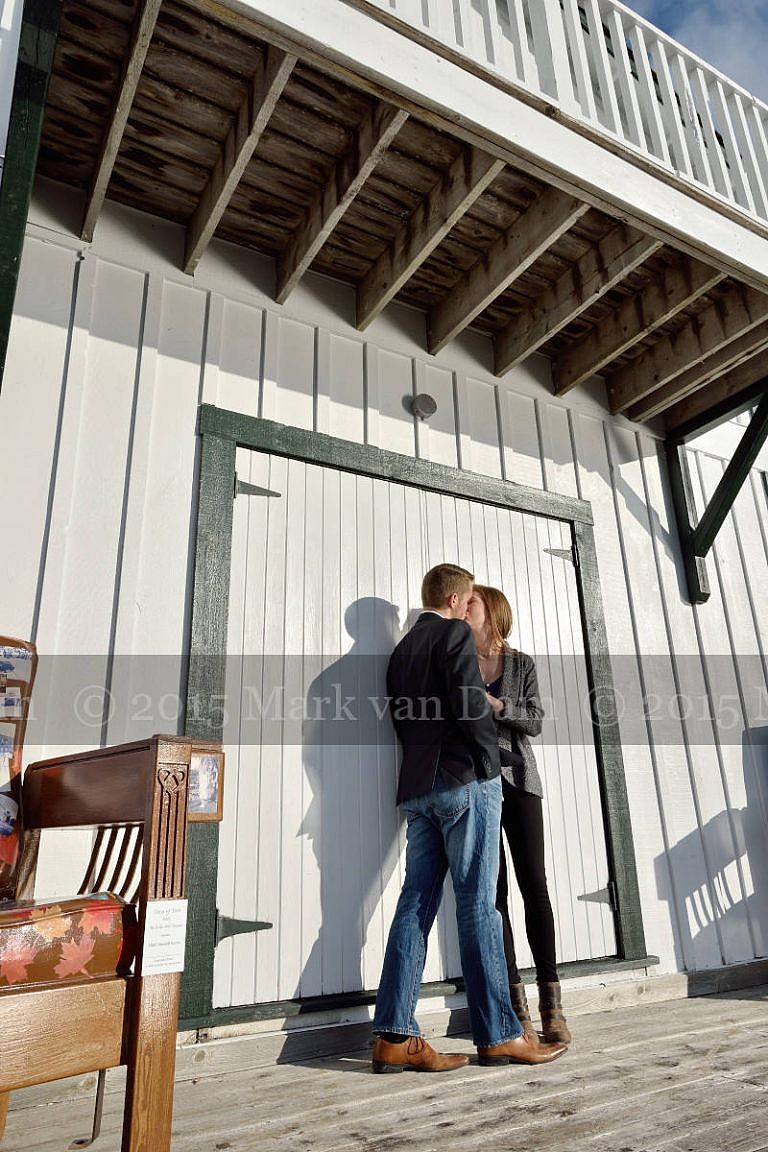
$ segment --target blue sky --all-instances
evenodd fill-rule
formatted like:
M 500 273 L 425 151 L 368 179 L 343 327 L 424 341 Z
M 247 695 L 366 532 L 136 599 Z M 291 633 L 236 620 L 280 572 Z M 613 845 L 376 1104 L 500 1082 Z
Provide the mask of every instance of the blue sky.
M 646 18 L 702 58 L 764 101 L 768 103 L 768 0 L 624 0 L 626 5 Z

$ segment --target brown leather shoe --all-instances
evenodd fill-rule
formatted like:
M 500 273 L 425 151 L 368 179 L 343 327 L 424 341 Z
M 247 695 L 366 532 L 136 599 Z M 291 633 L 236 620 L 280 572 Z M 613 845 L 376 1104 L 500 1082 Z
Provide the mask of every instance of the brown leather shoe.
M 469 1056 L 454 1054 L 442 1054 L 434 1050 L 421 1036 L 414 1036 L 401 1043 L 390 1043 L 378 1037 L 373 1048 L 372 1058 L 373 1072 L 378 1073 L 397 1073 L 409 1070 L 424 1072 L 440 1072 L 453 1070 L 468 1064 Z
M 541 1043 L 525 1033 L 517 1038 L 489 1048 L 478 1048 L 478 1063 L 486 1066 L 516 1063 L 530 1065 L 548 1063 L 564 1054 L 567 1050 L 566 1045 Z

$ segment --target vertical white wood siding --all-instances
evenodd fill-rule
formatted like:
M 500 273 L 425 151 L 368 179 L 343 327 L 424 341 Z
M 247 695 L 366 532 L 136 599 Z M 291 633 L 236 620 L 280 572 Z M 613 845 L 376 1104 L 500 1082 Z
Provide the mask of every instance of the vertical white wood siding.
M 768 888 L 766 798 L 768 514 L 764 476 L 754 471 L 714 548 L 711 600 L 698 609 L 687 603 L 663 460 L 651 435 L 606 416 L 587 390 L 553 401 L 543 359 L 496 382 L 486 370 L 487 344 L 471 334 L 433 360 L 421 351 L 421 318 L 408 310 L 389 309 L 363 338 L 353 329 L 347 290 L 312 276 L 289 308 L 279 309 L 255 286 L 252 258 L 216 244 L 195 282 L 174 271 L 162 245 L 178 245 L 177 232 L 109 208 L 96 246 L 83 254 L 50 216 L 26 243 L 0 412 L 3 439 L 0 484 L 6 496 L 2 569 L 2 631 L 35 639 L 42 653 L 94 652 L 115 693 L 115 712 L 104 733 L 96 723 L 89 744 L 175 728 L 179 680 L 174 661 L 159 662 L 150 695 L 164 700 L 161 719 L 128 663 L 107 664 L 111 652 L 177 654 L 186 647 L 198 403 L 207 402 L 590 500 L 592 504 L 609 643 L 622 668 L 624 754 L 648 949 L 661 957 L 661 971 L 704 968 L 766 954 Z M 258 938 L 258 949 L 282 949 L 284 987 L 295 986 L 302 974 L 301 955 L 318 935 L 319 874 L 307 837 L 295 837 L 311 798 L 304 784 L 288 795 L 236 888 L 252 898 L 224 913 L 261 917 L 278 868 L 289 869 L 308 886 L 307 915 L 299 925 L 279 909 L 281 928 Z M 290 556 L 267 552 L 256 518 L 234 558 L 236 582 L 244 567 L 275 596 L 295 595 L 282 578 L 309 581 L 306 618 L 289 622 L 308 636 L 343 635 L 341 606 L 322 599 L 316 538 L 289 530 Z M 369 903 L 359 903 L 359 878 L 325 860 L 320 882 L 343 894 L 347 927 L 361 938 L 366 917 L 374 915 L 381 941 L 399 883 L 396 865 Z M 563 571 L 552 568 L 535 607 L 517 603 L 518 620 L 542 651 L 557 633 Z M 361 537 L 360 565 L 401 605 L 424 565 L 422 553 L 410 551 L 405 566 L 386 571 L 384 555 Z M 243 781 L 237 818 L 246 831 L 286 772 L 298 777 L 300 765 L 289 750 L 280 768 L 271 762 Z M 351 522 L 343 519 L 322 544 L 339 565 L 324 578 L 337 580 L 348 602 L 356 598 L 358 573 L 349 566 Z M 347 476 L 322 499 L 354 501 L 359 525 L 372 524 L 382 495 L 374 484 L 360 494 Z M 47 700 L 37 699 L 34 755 L 57 749 L 54 682 Z M 264 629 L 263 645 L 297 647 L 299 634 L 282 637 L 283 613 L 238 624 L 234 600 L 232 628 Z M 432 392 L 440 407 L 429 424 L 417 425 L 402 403 L 414 388 Z M 711 492 L 723 467 L 713 456 L 691 454 L 700 495 Z M 342 946 L 328 943 L 321 979 L 336 986 L 345 979 Z M 458 553 L 471 562 L 476 544 L 469 523 L 456 527 Z M 302 488 L 308 524 L 320 524 L 319 488 Z M 419 495 L 409 491 L 392 514 L 398 532 Z M 361 820 L 374 821 L 379 800 L 360 792 Z M 669 703 L 677 692 L 691 697 L 694 711 L 677 716 Z M 256 942 L 238 941 L 248 981 Z M 656 694 L 660 706 L 643 722 L 643 693 Z M 284 461 L 280 490 L 299 481 Z M 281 828 L 291 832 L 290 850 L 278 857 Z M 374 970 L 381 944 L 372 944 L 364 963 Z M 487 575 L 497 580 L 502 551 L 493 555 Z M 516 559 L 529 541 L 524 532 L 511 543 Z M 583 810 L 577 821 L 580 836 L 594 812 Z M 570 723 L 554 744 L 575 742 Z M 259 998 L 277 996 L 275 974 Z M 232 785 L 225 796 L 229 821 L 236 792 Z M 655 656 L 651 674 L 637 655 Z M 248 501 L 237 501 L 236 518 L 246 515 Z
M 389 718 L 364 703 L 372 697 L 384 709 L 386 659 L 419 608 L 423 571 L 444 560 L 466 564 L 480 581 L 501 586 L 516 609 L 515 643 L 536 656 L 546 716 L 542 736 L 535 743 L 545 788 L 547 855 L 560 958 L 565 961 L 615 955 L 612 917 L 606 905 L 579 899 L 606 886 L 609 879 L 595 754 L 583 676 L 581 626 L 574 566 L 550 550 L 570 548 L 570 530 L 560 522 L 240 449 L 236 468 L 241 479 L 281 495 L 237 498 L 235 505 L 227 697 L 230 715 L 226 809 L 221 831 L 218 905 L 229 916 L 272 920 L 275 931 L 223 942 L 216 952 L 215 1006 L 355 991 L 377 987 L 388 929 L 400 885 L 403 830 L 394 807 L 398 754 Z M 461 974 L 451 895 L 442 907 L 425 978 L 447 979 Z M 514 887 L 513 914 L 521 964 L 533 964 L 525 939 L 522 905 Z M 339 724 L 312 722 L 320 699 L 326 716 L 338 710 Z M 344 706 L 362 723 L 344 722 Z

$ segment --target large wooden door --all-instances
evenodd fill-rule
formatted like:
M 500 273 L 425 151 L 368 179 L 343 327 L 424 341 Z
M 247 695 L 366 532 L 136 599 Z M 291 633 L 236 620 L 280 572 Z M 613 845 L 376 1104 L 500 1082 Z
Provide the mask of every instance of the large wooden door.
M 559 521 L 286 458 L 238 449 L 238 477 L 266 493 L 237 497 L 234 512 L 226 696 L 227 782 L 220 845 L 217 905 L 225 916 L 273 921 L 273 929 L 222 941 L 215 954 L 215 1007 L 353 992 L 377 987 L 386 938 L 401 883 L 403 828 L 394 806 L 398 752 L 384 703 L 387 655 L 419 609 L 422 573 L 441 560 L 457 562 L 506 592 L 516 614 L 511 643 L 535 656 L 547 714 L 542 735 L 534 744 L 544 786 L 548 872 L 561 961 L 616 955 L 613 917 L 606 904 L 581 898 L 607 888 L 609 880 L 570 526 Z M 449 979 L 461 974 L 450 884 L 430 944 L 424 980 Z M 521 967 L 531 964 L 519 898 L 512 882 L 514 923 Z

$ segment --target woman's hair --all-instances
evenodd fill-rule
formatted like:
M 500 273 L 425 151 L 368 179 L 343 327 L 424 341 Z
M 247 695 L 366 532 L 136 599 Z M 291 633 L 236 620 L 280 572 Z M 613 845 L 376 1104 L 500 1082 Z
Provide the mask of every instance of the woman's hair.
M 503 592 L 494 587 L 475 584 L 474 591 L 482 599 L 486 612 L 486 617 L 492 645 L 504 648 L 506 639 L 512 629 L 513 619 L 512 607 Z
M 443 563 L 434 567 L 427 572 L 423 579 L 421 591 L 422 603 L 425 608 L 443 608 L 449 597 L 455 593 L 459 596 L 470 590 L 474 578 L 472 573 L 456 565 Z

